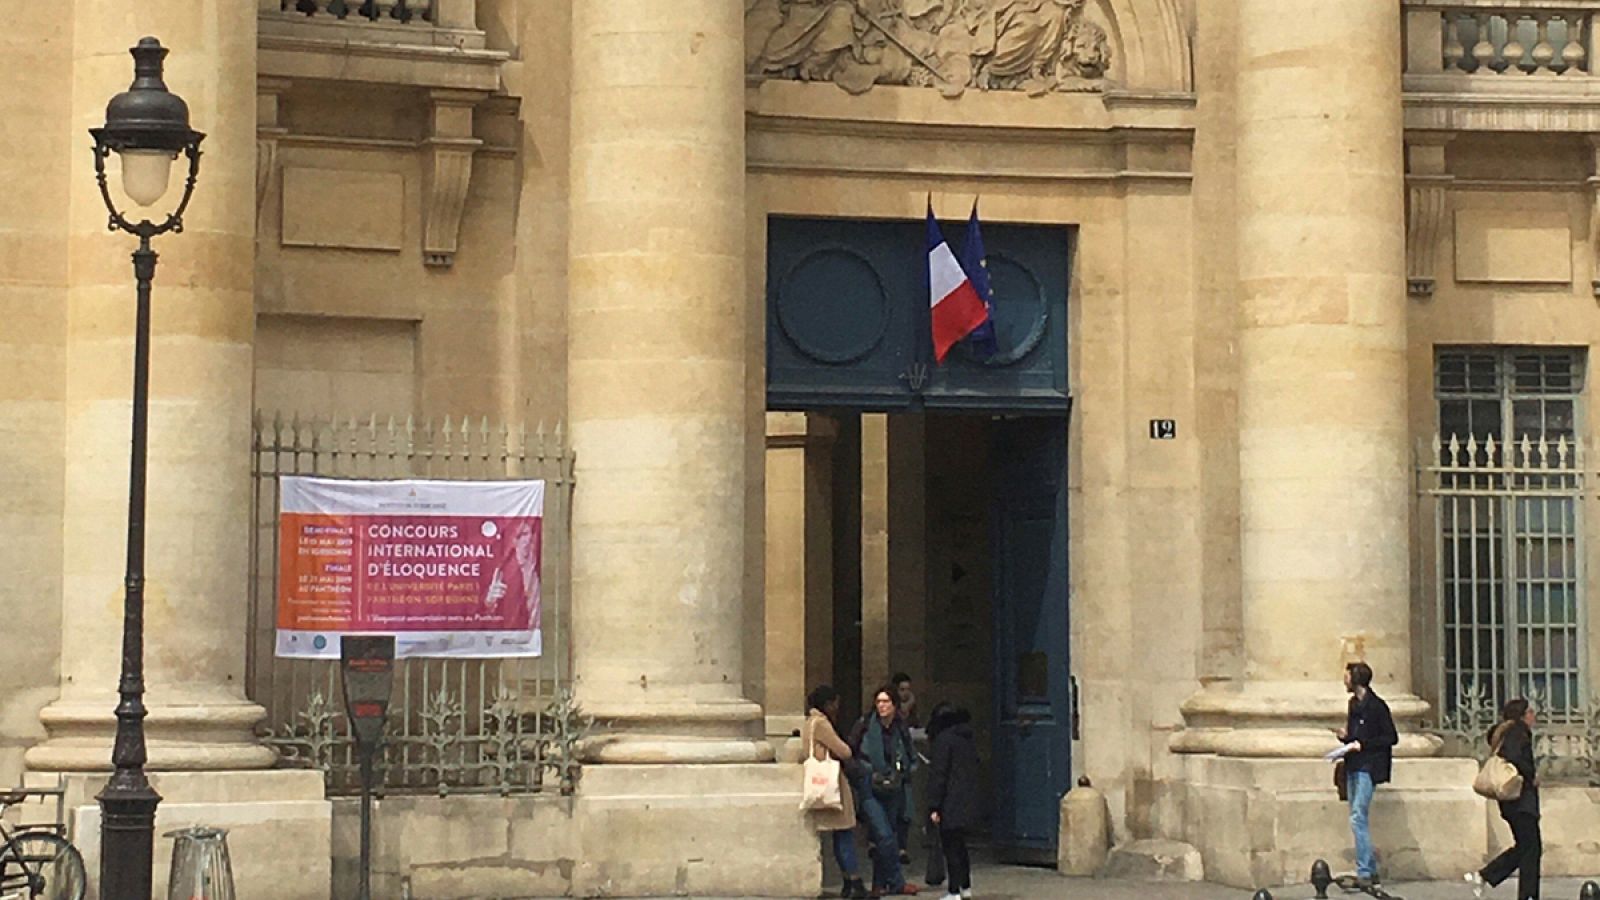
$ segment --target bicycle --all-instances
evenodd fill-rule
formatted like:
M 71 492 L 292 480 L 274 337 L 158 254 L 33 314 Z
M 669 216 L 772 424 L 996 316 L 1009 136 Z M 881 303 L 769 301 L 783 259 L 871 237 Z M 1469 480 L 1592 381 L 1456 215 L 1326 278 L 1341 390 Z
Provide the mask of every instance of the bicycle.
M 69 840 L 47 827 L 29 827 L 9 830 L 0 818 L 0 888 L 0 900 L 84 900 L 87 883 L 86 869 L 80 852 Z M 8 793 L 0 793 L 0 812 L 26 799 L 31 793 L 25 789 Z

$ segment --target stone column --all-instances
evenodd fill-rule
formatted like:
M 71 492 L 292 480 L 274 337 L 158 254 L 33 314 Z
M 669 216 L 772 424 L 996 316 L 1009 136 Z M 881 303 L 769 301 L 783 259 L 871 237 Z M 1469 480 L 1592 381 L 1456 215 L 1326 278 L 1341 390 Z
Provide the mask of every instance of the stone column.
M 56 5 L 22 4 L 7 8 L 5 29 L 0 34 L 0 57 L 10 60 L 9 89 L 0 94 L 0 120 L 6 123 L 5 151 L 0 156 L 0 255 L 0 377 L 0 535 L 0 571 L 7 573 L 0 601 L 0 660 L 0 784 L 19 784 L 24 744 L 44 736 L 36 715 L 57 696 L 61 616 L 61 527 L 64 418 L 62 412 L 68 273 L 67 197 L 70 180 L 69 159 L 82 150 L 83 139 L 69 133 L 71 94 L 71 16 Z
M 807 665 L 811 647 L 807 630 L 809 581 L 808 577 L 807 460 L 806 414 L 793 412 L 766 413 L 765 491 L 765 692 L 763 698 L 768 739 L 777 745 L 802 723 L 806 713 Z
M 891 512 L 889 415 L 881 413 L 863 413 L 861 417 L 861 512 L 860 517 L 862 682 L 860 686 L 863 709 L 870 708 L 870 694 L 890 675 L 890 609 L 891 595 L 889 533 Z
M 1363 658 L 1375 669 L 1375 686 L 1399 719 L 1418 718 L 1427 707 L 1411 693 L 1408 496 L 1411 477 L 1407 432 L 1405 242 L 1399 6 L 1389 0 L 1355 0 L 1331 5 L 1312 0 L 1239 0 L 1237 82 L 1240 497 L 1244 682 L 1212 684 L 1184 706 L 1190 729 L 1176 740 L 1178 749 L 1248 756 L 1307 756 L 1332 747 L 1329 729 L 1342 722 L 1346 697 L 1340 677 L 1346 661 Z M 1404 752 L 1421 752 L 1428 743 L 1418 736 L 1401 745 Z
M 153 287 L 145 641 L 150 769 L 239 769 L 269 766 L 274 755 L 252 738 L 263 711 L 244 698 L 246 589 L 248 562 L 254 249 L 255 245 L 256 4 L 250 0 L 144 0 L 135 9 L 120 0 L 77 0 L 74 13 L 68 326 L 65 373 L 65 496 L 63 526 L 63 626 L 60 699 L 40 714 L 50 738 L 27 753 L 28 764 L 37 769 L 89 771 L 108 768 L 119 669 L 128 481 L 134 293 L 130 236 L 106 232 L 106 213 L 96 191 L 87 129 L 104 121 L 105 103 L 132 81 L 130 47 L 143 35 L 155 35 L 172 51 L 166 63 L 166 84 L 189 102 L 193 127 L 207 133 L 199 183 L 182 232 L 154 240 L 160 259 Z M 184 174 L 179 161 L 166 203 L 175 202 Z
M 830 417 L 814 414 L 780 412 L 766 414 L 767 442 L 765 457 L 765 691 L 766 735 L 776 746 L 800 727 L 806 714 L 805 697 L 813 686 L 832 682 L 832 589 L 831 453 L 836 425 Z
M 930 696 L 931 674 L 927 632 L 928 615 L 927 506 L 927 417 L 923 415 L 896 415 L 889 417 L 887 548 L 888 596 L 887 667 L 875 677 L 886 678 L 899 671 L 909 675 L 924 698 Z M 925 723 L 933 702 L 930 698 L 921 704 L 921 721 Z
M 576 684 L 584 709 L 610 724 L 610 733 L 591 748 L 602 762 L 744 762 L 771 759 L 771 749 L 758 739 L 762 710 L 742 694 L 745 413 L 745 269 L 743 7 L 737 0 L 611 0 L 574 4 L 568 377 L 569 411 L 579 485 L 573 511 L 573 635 Z

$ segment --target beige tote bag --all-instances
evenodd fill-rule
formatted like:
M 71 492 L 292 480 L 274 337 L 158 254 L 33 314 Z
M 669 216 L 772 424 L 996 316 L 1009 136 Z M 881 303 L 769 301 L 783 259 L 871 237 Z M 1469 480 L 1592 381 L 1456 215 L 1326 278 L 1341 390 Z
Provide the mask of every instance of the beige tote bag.
M 1504 802 L 1515 800 L 1520 797 L 1523 789 L 1523 777 L 1511 763 L 1499 755 L 1500 741 L 1492 747 L 1490 758 L 1486 760 L 1473 783 L 1473 790 L 1478 794 L 1488 799 Z
M 807 722 L 808 749 L 803 765 L 804 781 L 800 810 L 841 810 L 843 806 L 840 782 L 841 770 L 839 762 L 832 758 L 826 747 L 822 748 L 822 758 L 817 758 L 813 723 Z

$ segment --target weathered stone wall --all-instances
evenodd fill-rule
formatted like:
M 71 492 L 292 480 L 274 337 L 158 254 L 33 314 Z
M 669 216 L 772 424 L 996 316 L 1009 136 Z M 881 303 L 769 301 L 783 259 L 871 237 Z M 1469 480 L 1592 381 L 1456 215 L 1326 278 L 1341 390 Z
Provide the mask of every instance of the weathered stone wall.
M 1593 192 L 1594 150 L 1580 135 L 1459 135 L 1433 141 L 1438 148 L 1438 170 L 1413 174 L 1438 175 L 1444 204 L 1437 220 L 1433 295 L 1413 297 L 1409 303 L 1410 351 L 1408 357 L 1411 432 L 1417 441 L 1431 438 L 1440 427 L 1434 385 L 1436 346 L 1528 345 L 1589 348 L 1586 383 L 1576 419 L 1577 436 L 1592 448 L 1600 437 L 1600 419 L 1594 415 L 1595 347 L 1600 341 L 1600 324 L 1593 284 L 1600 272 L 1597 266 Z M 1416 603 L 1417 680 L 1431 695 L 1438 690 L 1439 629 L 1433 557 L 1425 544 L 1417 547 Z M 1591 525 L 1585 524 L 1582 573 L 1589 623 L 1600 620 L 1600 554 Z M 1589 627 L 1587 638 L 1591 698 L 1600 687 L 1600 629 Z M 1426 540 L 1433 529 L 1431 520 L 1419 522 L 1418 534 Z
M 0 403 L 0 570 L 7 574 L 0 586 L 0 630 L 0 787 L 17 783 L 24 749 L 43 736 L 38 711 L 57 695 L 61 644 L 64 350 L 67 326 L 67 217 L 71 162 L 79 154 L 87 155 L 87 138 L 71 120 L 73 19 L 71 5 L 29 4 L 7 11 L 7 26 L 0 35 L 0 49 L 15 62 L 8 91 L 0 92 L 0 119 L 10 123 L 0 145 L 0 245 Z
M 821 843 L 798 810 L 799 765 L 750 766 L 602 766 L 588 771 L 578 797 L 395 796 L 379 800 L 374 813 L 372 894 L 376 897 L 410 896 L 419 900 L 462 900 L 483 897 L 694 895 L 813 896 L 819 889 Z M 333 897 L 350 896 L 359 877 L 359 802 L 346 798 L 335 802 L 333 852 Z M 715 793 L 725 797 L 709 806 L 704 797 Z

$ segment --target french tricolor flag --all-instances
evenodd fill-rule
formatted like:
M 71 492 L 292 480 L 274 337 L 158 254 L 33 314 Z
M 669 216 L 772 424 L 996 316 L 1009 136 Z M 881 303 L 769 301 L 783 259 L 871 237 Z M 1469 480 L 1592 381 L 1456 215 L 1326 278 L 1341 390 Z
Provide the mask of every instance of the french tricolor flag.
M 989 320 L 988 307 L 946 241 L 932 211 L 930 202 L 927 216 L 929 256 L 929 270 L 932 334 L 936 361 L 942 364 L 951 347 Z

